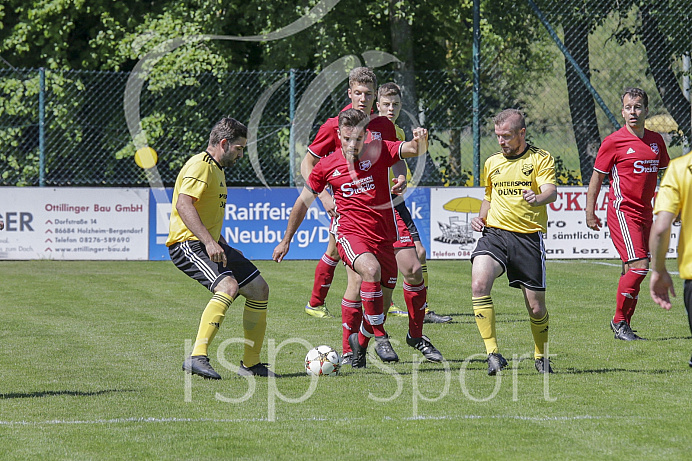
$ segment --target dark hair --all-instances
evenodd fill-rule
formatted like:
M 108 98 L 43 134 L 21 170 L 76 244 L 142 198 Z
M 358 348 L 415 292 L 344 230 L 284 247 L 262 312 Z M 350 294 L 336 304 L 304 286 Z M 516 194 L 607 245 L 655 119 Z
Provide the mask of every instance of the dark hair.
M 500 125 L 508 121 L 511 121 L 511 127 L 512 131 L 517 131 L 523 128 L 526 128 L 525 118 L 523 112 L 517 109 L 506 109 L 497 114 L 493 119 L 495 126 Z
M 341 112 L 338 118 L 338 126 L 340 130 L 344 127 L 352 127 L 350 128 L 358 127 L 363 129 L 367 128 L 369 121 L 369 117 L 363 112 L 359 110 L 351 108 Z
M 644 108 L 648 108 L 648 97 L 647 93 L 643 90 L 639 88 L 633 87 L 627 87 L 624 91 L 621 97 L 621 101 L 624 105 L 624 98 L 627 94 L 632 98 L 641 98 Z
M 239 138 L 247 138 L 247 127 L 231 117 L 224 117 L 218 122 L 214 126 L 210 134 L 209 141 L 209 146 L 215 146 L 219 144 L 223 138 L 231 142 L 235 141 Z
M 402 96 L 400 87 L 396 83 L 392 82 L 388 82 L 381 85 L 378 90 L 378 101 L 382 97 L 397 96 L 401 97 Z
M 357 84 L 366 84 L 364 85 L 372 84 L 373 89 L 377 87 L 377 79 L 374 73 L 370 68 L 366 67 L 356 67 L 350 71 L 349 76 L 349 88 L 351 88 Z

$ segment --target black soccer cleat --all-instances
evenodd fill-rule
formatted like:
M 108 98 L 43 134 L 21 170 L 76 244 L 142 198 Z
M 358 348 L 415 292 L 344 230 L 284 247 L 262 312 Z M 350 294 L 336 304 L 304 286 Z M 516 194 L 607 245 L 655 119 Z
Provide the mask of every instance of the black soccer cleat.
M 184 360 L 182 368 L 185 372 L 200 376 L 206 379 L 220 380 L 221 376 L 215 371 L 209 363 L 209 358 L 206 356 L 190 356 Z
M 353 356 L 353 352 L 347 352 L 342 355 L 342 359 L 341 364 L 342 366 L 347 365 L 351 365 Z
M 535 361 L 535 367 L 538 372 L 541 373 L 545 374 L 546 373 L 550 374 L 554 373 L 554 372 L 551 366 L 550 359 L 546 357 L 542 358 L 536 358 Z
M 280 378 L 281 376 L 275 373 L 268 369 L 268 364 L 264 363 L 259 363 L 250 367 L 246 367 L 242 360 L 240 363 L 240 367 L 237 373 L 240 376 L 254 376 L 265 377 Z
M 692 358 L 691 356 L 689 363 L 688 364 L 691 368 L 692 366 Z
M 640 337 L 633 332 L 630 326 L 626 321 L 622 321 L 616 324 L 611 319 L 611 328 L 614 332 L 614 338 L 616 339 L 628 341 L 639 340 L 644 340 L 644 338 Z
M 366 356 L 367 348 L 360 346 L 358 339 L 358 332 L 351 334 L 348 338 L 349 344 L 352 350 L 352 354 L 351 363 L 352 368 L 366 368 Z
M 398 362 L 399 358 L 397 354 L 394 350 L 390 343 L 388 335 L 383 336 L 375 337 L 375 351 L 380 358 L 384 362 Z
M 424 317 L 424 323 L 446 323 L 452 320 L 452 316 L 438 315 L 433 311 L 428 309 L 427 308 Z
M 414 348 L 420 351 L 427 360 L 431 362 L 442 362 L 444 359 L 441 353 L 433 346 L 428 337 L 424 335 L 419 338 L 413 338 L 407 333 L 406 342 L 409 346 Z
M 498 353 L 490 353 L 487 358 L 488 368 L 488 375 L 493 376 L 495 375 L 508 365 L 508 363 L 502 355 Z

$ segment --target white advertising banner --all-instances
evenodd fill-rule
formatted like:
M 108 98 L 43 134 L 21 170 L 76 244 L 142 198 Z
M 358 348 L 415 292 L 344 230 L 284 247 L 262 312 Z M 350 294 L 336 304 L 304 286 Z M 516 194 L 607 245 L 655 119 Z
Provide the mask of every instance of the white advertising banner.
M 22 260 L 35 259 L 87 260 L 148 260 L 148 246 L 149 228 L 148 213 L 149 189 L 92 188 L 2 187 L 0 191 L 0 213 L 6 228 L 0 232 L 0 259 Z
M 558 259 L 572 259 L 593 258 L 604 259 L 619 258 L 611 239 L 607 228 L 606 215 L 608 188 L 603 188 L 598 197 L 596 213 L 603 223 L 601 231 L 593 231 L 585 226 L 586 187 L 559 186 L 557 200 L 548 206 L 548 220 L 547 233 L 544 240 L 547 258 Z M 471 229 L 470 222 L 473 217 L 478 215 L 485 188 L 430 188 L 430 248 L 429 259 L 469 259 L 478 239 L 481 235 Z M 667 256 L 675 258 L 680 226 L 676 224 L 672 228 L 670 247 Z

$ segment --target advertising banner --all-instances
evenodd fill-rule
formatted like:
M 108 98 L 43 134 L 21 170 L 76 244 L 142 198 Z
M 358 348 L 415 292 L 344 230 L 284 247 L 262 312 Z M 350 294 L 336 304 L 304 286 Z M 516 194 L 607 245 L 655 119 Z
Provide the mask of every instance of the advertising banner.
M 292 207 L 299 194 L 297 188 L 229 188 L 222 234 L 229 244 L 240 251 L 251 260 L 270 260 L 275 247 L 284 235 Z M 321 258 L 327 246 L 330 220 L 317 198 L 313 203 L 295 236 L 286 259 L 309 259 L 316 260 Z M 151 200 L 150 225 L 155 230 L 150 237 L 150 260 L 163 260 L 170 259 L 165 242 L 167 237 L 171 208 L 172 189 L 166 189 L 166 195 L 152 191 Z M 429 190 L 421 188 L 413 189 L 406 200 L 425 246 L 429 241 Z
M 604 225 L 600 231 L 593 231 L 585 226 L 586 187 L 559 186 L 557 200 L 548 206 L 548 218 L 547 233 L 544 240 L 547 258 L 560 259 L 604 259 L 619 258 L 609 234 L 606 217 L 608 189 L 604 188 L 599 194 L 596 206 L 596 213 Z M 472 218 L 477 216 L 484 194 L 484 188 L 432 188 L 430 192 L 431 224 L 431 247 L 429 251 L 429 259 L 469 259 L 478 239 L 482 235 L 472 231 L 470 224 Z M 679 224 L 674 224 L 672 232 L 668 256 L 675 258 L 679 232 Z
M 5 228 L 0 234 L 0 259 L 24 260 L 35 259 L 91 260 L 146 260 L 148 256 L 148 207 L 149 189 L 91 188 L 45 188 L 3 187 L 0 191 L 0 213 L 5 223 Z

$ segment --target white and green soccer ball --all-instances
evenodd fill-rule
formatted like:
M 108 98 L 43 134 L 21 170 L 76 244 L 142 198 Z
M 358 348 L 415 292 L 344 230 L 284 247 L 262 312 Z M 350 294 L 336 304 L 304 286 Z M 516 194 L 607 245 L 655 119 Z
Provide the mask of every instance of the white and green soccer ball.
M 308 375 L 321 376 L 337 376 L 341 365 L 341 358 L 337 351 L 326 345 L 321 345 L 310 350 L 305 357 L 305 370 Z

